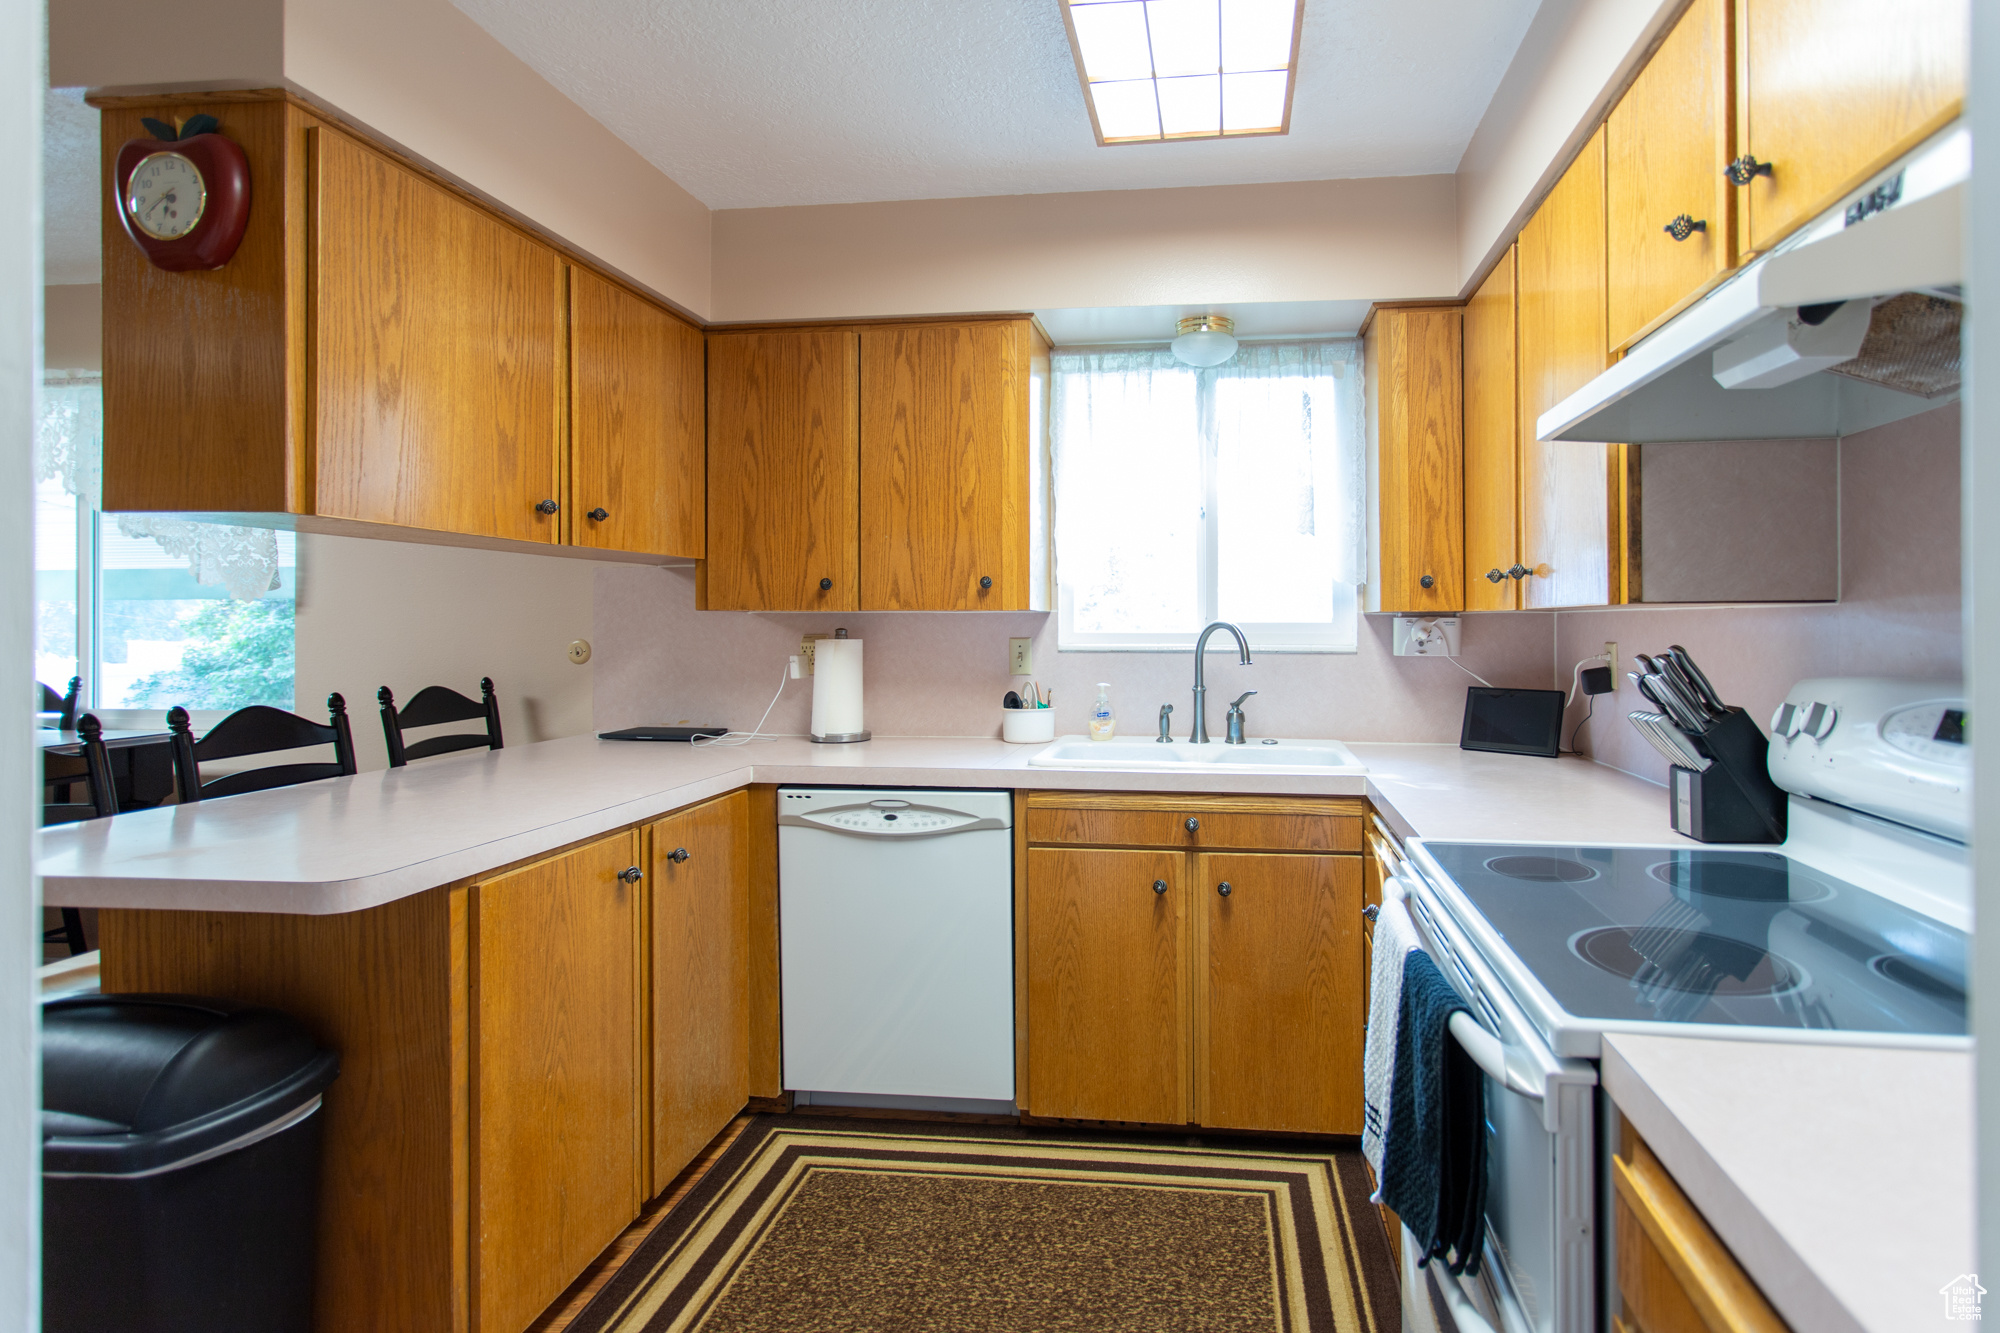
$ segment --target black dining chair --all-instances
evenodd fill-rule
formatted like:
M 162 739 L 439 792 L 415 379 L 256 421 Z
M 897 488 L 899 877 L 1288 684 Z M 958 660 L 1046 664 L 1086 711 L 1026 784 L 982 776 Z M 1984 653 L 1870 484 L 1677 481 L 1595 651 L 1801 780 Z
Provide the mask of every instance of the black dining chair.
M 446 687 L 432 685 L 421 690 L 399 711 L 389 686 L 380 687 L 378 694 L 390 766 L 403 767 L 411 760 L 476 748 L 501 749 L 503 745 L 499 707 L 491 678 L 480 679 L 482 699 L 477 702 Z M 404 743 L 403 729 L 480 719 L 485 721 L 485 734 L 456 733 Z
M 327 698 L 331 721 L 323 725 L 275 707 L 256 705 L 240 709 L 221 720 L 198 741 L 192 735 L 191 720 L 185 708 L 176 706 L 168 711 L 177 797 L 181 803 L 259 791 L 357 773 L 355 754 L 344 698 L 337 692 Z M 232 773 L 203 783 L 198 769 L 201 762 L 278 752 L 331 743 L 335 750 L 335 762 L 281 764 Z
M 108 752 L 102 740 L 102 725 L 96 716 L 85 713 L 76 726 L 81 738 L 76 745 L 43 750 L 45 804 L 42 821 L 45 826 L 108 817 L 119 812 Z M 64 906 L 61 911 L 62 926 L 44 933 L 44 944 L 65 943 L 72 957 L 88 950 L 81 909 Z M 85 800 L 74 800 L 78 786 L 83 788 Z
M 39 699 L 39 711 L 59 713 L 59 726 L 63 731 L 76 729 L 76 712 L 81 686 L 81 676 L 74 676 L 69 680 L 65 694 L 58 694 L 50 687 L 38 681 Z

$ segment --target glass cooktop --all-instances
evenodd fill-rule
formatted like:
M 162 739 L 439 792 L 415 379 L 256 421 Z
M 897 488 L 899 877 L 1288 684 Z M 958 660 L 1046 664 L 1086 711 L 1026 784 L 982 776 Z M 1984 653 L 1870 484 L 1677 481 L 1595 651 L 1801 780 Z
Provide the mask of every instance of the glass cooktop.
M 1565 1011 L 1582 1020 L 1666 1022 L 1954 1035 L 1966 1033 L 1967 934 L 1776 852 L 1426 842 L 1426 850 Z

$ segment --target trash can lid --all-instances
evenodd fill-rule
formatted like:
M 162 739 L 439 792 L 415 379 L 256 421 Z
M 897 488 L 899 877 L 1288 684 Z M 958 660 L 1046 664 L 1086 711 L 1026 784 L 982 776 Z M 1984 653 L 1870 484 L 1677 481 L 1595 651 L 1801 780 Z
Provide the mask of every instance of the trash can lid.
M 132 1175 L 172 1168 L 249 1142 L 310 1108 L 338 1070 L 337 1055 L 321 1049 L 299 1022 L 276 1011 L 195 996 L 144 994 L 70 996 L 42 1007 L 44 1173 L 52 1174 Z

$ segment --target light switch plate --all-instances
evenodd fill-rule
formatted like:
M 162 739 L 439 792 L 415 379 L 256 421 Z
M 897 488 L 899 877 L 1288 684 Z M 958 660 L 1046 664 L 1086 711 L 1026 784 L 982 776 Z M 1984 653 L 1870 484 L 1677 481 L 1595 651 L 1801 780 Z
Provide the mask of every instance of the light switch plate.
M 1026 675 L 1032 673 L 1032 639 L 1027 637 L 1011 637 L 1009 641 L 1010 647 L 1010 656 L 1009 675 Z
M 1392 642 L 1394 656 L 1459 656 L 1460 622 L 1458 617 L 1397 616 L 1393 623 Z

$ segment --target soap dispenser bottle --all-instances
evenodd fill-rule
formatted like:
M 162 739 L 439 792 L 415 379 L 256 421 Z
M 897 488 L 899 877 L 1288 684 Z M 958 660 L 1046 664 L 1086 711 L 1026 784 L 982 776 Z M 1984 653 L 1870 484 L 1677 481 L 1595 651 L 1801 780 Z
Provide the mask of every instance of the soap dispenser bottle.
M 1092 741 L 1102 741 L 1111 739 L 1115 733 L 1116 723 L 1109 696 L 1110 683 L 1101 681 L 1098 685 L 1098 694 L 1091 710 L 1089 722 L 1089 736 Z

